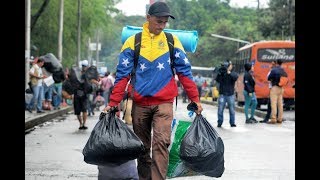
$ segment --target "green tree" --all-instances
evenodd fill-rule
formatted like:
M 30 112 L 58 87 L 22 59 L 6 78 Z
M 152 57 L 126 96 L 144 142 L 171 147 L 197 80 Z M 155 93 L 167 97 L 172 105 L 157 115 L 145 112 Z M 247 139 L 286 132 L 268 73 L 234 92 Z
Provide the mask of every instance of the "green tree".
M 96 30 L 99 29 L 103 32 L 109 32 L 113 25 L 109 26 L 112 20 L 111 13 L 118 13 L 118 10 L 114 8 L 115 1 L 111 0 L 82 0 L 82 1 L 81 38 L 82 43 L 81 50 L 81 57 L 83 58 L 87 57 L 87 47 L 86 45 L 89 37 L 95 37 Z M 44 9 L 38 18 L 31 33 L 31 44 L 37 47 L 38 51 L 36 56 L 43 55 L 50 52 L 56 54 L 58 48 L 57 43 L 58 25 L 59 1 L 50 1 Z M 64 14 L 63 49 L 63 56 L 64 58 L 63 65 L 69 67 L 75 63 L 77 51 L 77 16 L 78 10 L 74 1 L 64 1 Z M 31 5 L 32 9 L 32 16 L 38 13 L 42 6 L 43 2 L 42 0 L 34 0 Z M 102 36 L 110 36 L 110 33 L 103 33 Z
M 290 25 L 292 25 L 293 29 L 293 37 L 295 34 L 295 12 L 294 3 L 291 3 L 295 0 L 270 0 L 269 3 L 269 8 L 261 12 L 261 17 L 259 24 L 259 29 L 262 33 L 264 37 L 267 37 L 271 39 L 288 39 L 289 36 L 290 38 Z M 290 12 L 292 16 L 292 22 L 290 22 Z

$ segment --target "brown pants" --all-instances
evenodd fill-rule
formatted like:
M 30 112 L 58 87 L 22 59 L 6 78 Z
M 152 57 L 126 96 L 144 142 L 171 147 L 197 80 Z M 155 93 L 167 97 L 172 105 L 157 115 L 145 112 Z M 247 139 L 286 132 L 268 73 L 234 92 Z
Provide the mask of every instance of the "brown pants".
M 140 106 L 133 104 L 132 111 L 133 123 L 133 127 L 134 131 L 144 144 L 146 150 L 145 153 L 138 158 L 138 168 L 139 180 L 165 180 L 167 172 L 169 155 L 168 146 L 170 145 L 171 129 L 171 125 L 173 118 L 173 107 L 172 103 L 164 103 L 164 104 L 148 106 Z M 152 140 L 152 159 L 150 156 L 151 142 Z M 151 135 L 151 130 L 153 130 L 153 138 Z
M 283 91 L 284 91 L 282 87 L 277 86 L 273 86 L 271 89 L 270 93 L 271 107 L 271 122 L 282 122 L 283 112 Z M 277 118 L 277 114 L 278 112 L 278 116 Z

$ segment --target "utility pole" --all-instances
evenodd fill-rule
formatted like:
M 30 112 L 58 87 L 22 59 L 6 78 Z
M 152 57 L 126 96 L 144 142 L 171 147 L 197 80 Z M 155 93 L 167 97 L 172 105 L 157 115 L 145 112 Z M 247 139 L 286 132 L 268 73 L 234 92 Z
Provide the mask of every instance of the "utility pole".
M 63 24 L 64 4 L 64 0 L 60 0 L 60 4 L 59 19 L 59 25 L 58 40 L 58 59 L 61 63 L 62 61 L 62 49 L 63 33 Z
M 87 52 L 88 57 L 87 57 L 90 64 L 91 65 L 92 64 L 91 51 L 91 46 L 90 48 L 91 40 L 89 36 L 88 41 L 88 54 Z
M 98 28 L 96 35 L 96 67 L 98 65 L 99 59 L 99 30 Z
M 81 43 L 81 0 L 78 0 L 78 31 L 77 44 L 78 42 L 77 47 L 77 60 L 76 65 L 79 66 L 81 50 L 81 45 L 80 47 Z
M 290 33 L 290 40 L 293 40 L 293 18 L 292 11 L 294 0 L 289 0 L 289 19 Z
M 31 0 L 25 0 L 25 89 L 29 88 L 28 87 L 28 83 L 30 78 L 29 77 L 29 71 L 30 67 L 29 63 L 30 55 L 30 36 L 31 12 Z

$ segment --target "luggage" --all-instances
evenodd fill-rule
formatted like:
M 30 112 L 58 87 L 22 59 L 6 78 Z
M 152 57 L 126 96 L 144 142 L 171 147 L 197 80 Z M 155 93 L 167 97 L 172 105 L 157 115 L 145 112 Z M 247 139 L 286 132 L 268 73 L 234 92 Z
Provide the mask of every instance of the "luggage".
M 74 89 L 79 88 L 81 83 L 80 84 L 81 80 L 81 72 L 80 68 L 76 67 L 72 67 L 72 69 L 71 67 L 69 73 L 69 77 L 68 79 L 70 83 L 70 84 Z
M 222 139 L 216 131 L 206 119 L 200 114 L 196 116 L 192 124 L 187 131 L 181 143 L 180 152 L 180 157 L 187 167 L 191 168 L 194 171 L 207 176 L 214 177 L 221 177 L 225 169 L 224 166 L 224 145 Z
M 101 166 L 109 165 L 111 163 L 121 164 L 134 159 L 138 158 L 145 150 L 143 143 L 135 133 L 115 115 L 117 110 L 113 110 L 106 113 L 101 112 L 99 120 L 93 129 L 87 142 L 82 152 L 84 157 L 84 161 L 89 164 L 93 164 Z
M 135 160 L 131 160 L 126 162 L 125 163 L 119 164 L 110 163 L 103 166 L 98 166 L 98 180 L 122 180 L 126 179 L 135 180 L 139 180 L 138 172 L 137 170 L 137 166 Z
M 61 94 L 66 95 L 70 95 L 74 94 L 74 89 L 75 91 L 74 87 L 69 79 L 67 80 L 65 80 L 62 85 L 62 91 L 65 91 Z
M 184 162 L 181 160 L 180 155 L 180 150 L 181 142 L 185 135 L 188 129 L 192 123 L 191 121 L 179 120 L 174 119 L 172 123 L 172 127 L 171 140 L 170 146 L 168 147 L 169 153 L 169 163 L 167 173 L 167 177 L 171 178 L 189 176 L 202 175 L 196 172 L 195 172 L 186 166 Z
M 39 58 L 44 60 L 44 64 L 43 66 L 48 72 L 53 73 L 57 71 L 58 71 L 63 68 L 61 63 L 59 61 L 52 53 L 49 53 L 45 55 L 40 57 Z
M 52 74 L 53 79 L 55 83 L 59 83 L 64 81 L 65 79 L 65 75 L 63 69 L 62 68 Z

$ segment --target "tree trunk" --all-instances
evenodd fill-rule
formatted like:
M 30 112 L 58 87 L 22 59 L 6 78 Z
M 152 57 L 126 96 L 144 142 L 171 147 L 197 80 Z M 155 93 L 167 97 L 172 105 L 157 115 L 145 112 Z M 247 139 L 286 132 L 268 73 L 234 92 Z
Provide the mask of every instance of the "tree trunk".
M 58 41 L 58 58 L 61 63 L 62 63 L 62 49 L 63 33 L 63 24 L 64 8 L 64 0 L 60 0 L 60 4 L 59 19 L 59 26 Z
M 51 1 L 49 0 L 44 0 L 44 1 L 41 7 L 37 13 L 33 16 L 31 18 L 31 32 L 34 27 L 38 19 L 44 11 L 49 3 Z

